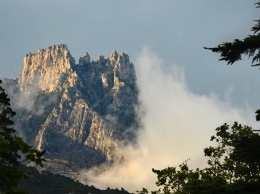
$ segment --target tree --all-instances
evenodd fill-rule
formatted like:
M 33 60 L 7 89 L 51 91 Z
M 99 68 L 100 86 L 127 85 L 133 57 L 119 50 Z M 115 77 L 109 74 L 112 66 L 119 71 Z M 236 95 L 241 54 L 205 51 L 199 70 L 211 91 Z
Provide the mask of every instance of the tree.
M 235 39 L 231 42 L 225 42 L 221 44 L 216 47 L 211 48 L 205 47 L 203 48 L 211 50 L 213 52 L 220 53 L 221 58 L 218 60 L 222 60 L 227 61 L 228 66 L 233 64 L 233 63 L 242 59 L 241 56 L 244 55 L 248 56 L 248 58 L 252 58 L 252 65 L 250 66 L 260 66 L 260 18 L 257 20 L 255 20 L 256 24 L 250 29 L 253 33 L 253 35 L 249 35 L 245 38 L 243 40 Z M 256 120 L 260 122 L 260 109 L 255 112 L 256 114 Z M 260 0 L 257 1 L 259 2 L 255 3 L 256 7 L 256 8 L 260 8 Z
M 241 55 L 245 55 L 249 57 L 250 59 L 252 56 L 252 65 L 250 66 L 260 66 L 260 18 L 257 20 L 255 20 L 256 24 L 252 27 L 251 31 L 253 32 L 253 35 L 249 35 L 245 38 L 243 40 L 235 39 L 231 42 L 225 42 L 221 44 L 216 47 L 211 48 L 205 47 L 203 48 L 211 50 L 213 52 L 220 53 L 221 58 L 218 60 L 222 60 L 227 61 L 227 64 L 231 64 L 231 65 L 235 62 L 241 60 Z M 256 3 L 254 4 L 256 4 L 256 8 L 260 8 L 260 1 Z
M 209 158 L 207 167 L 203 169 L 198 168 L 194 170 L 189 168 L 186 161 L 176 167 L 169 167 L 162 170 L 152 170 L 157 176 L 157 180 L 156 184 L 159 188 L 155 191 L 150 192 L 153 194 L 158 194 L 163 193 L 168 194 L 172 193 L 177 194 L 240 194 L 256 194 L 260 193 L 260 138 L 259 134 L 253 132 L 252 128 L 248 126 L 243 126 L 235 122 L 231 128 L 226 123 L 216 129 L 216 136 L 211 136 L 211 141 L 215 142 L 216 146 L 210 146 L 204 149 L 205 156 Z M 221 58 L 219 59 L 226 61 L 228 65 L 240 60 L 242 55 L 245 55 L 252 59 L 252 66 L 260 66 L 260 19 L 258 19 L 255 26 L 252 27 L 253 35 L 248 36 L 242 40 L 236 39 L 232 42 L 224 42 L 216 47 L 210 48 L 204 47 L 204 48 L 220 54 Z M 136 193 L 145 194 L 149 193 L 147 189 L 144 188 Z M 260 109 L 256 113 L 256 120 L 260 122 Z M 258 0 L 255 7 L 260 8 L 260 1 Z
M 11 119 L 16 113 L 11 109 L 10 104 L 10 100 L 4 90 L 0 85 L 0 192 L 7 193 L 25 193 L 20 189 L 18 187 L 18 183 L 21 178 L 27 177 L 28 173 L 19 169 L 19 166 L 28 162 L 33 162 L 37 165 L 43 166 L 42 165 L 43 160 L 42 155 L 45 153 L 34 149 L 23 141 L 22 138 L 16 136 L 16 130 L 11 127 L 14 123 Z M 3 82 L 0 79 L 0 84 Z
M 243 126 L 235 122 L 231 128 L 226 124 L 216 128 L 216 135 L 211 137 L 211 141 L 213 141 L 216 146 L 210 146 L 204 149 L 204 153 L 208 160 L 208 166 L 202 170 L 198 168 L 194 170 L 189 168 L 186 161 L 176 167 L 169 167 L 162 170 L 157 170 L 153 169 L 153 171 L 157 176 L 157 180 L 156 185 L 160 188 L 150 193 L 157 194 L 165 193 L 163 194 L 216 194 L 234 194 L 232 193 L 241 194 L 249 193 L 254 194 L 260 193 L 260 138 L 259 134 L 253 132 L 251 127 L 247 126 Z M 148 193 L 148 189 L 144 189 L 138 192 L 140 194 Z

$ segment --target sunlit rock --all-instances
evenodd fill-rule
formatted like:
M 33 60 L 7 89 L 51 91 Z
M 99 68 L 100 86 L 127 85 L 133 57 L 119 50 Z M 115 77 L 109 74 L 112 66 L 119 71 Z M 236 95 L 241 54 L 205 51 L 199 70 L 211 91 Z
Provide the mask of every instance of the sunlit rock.
M 90 57 L 88 53 L 79 59 L 79 64 L 76 64 L 66 44 L 52 46 L 29 54 L 24 59 L 24 67 L 21 76 L 17 82 L 10 82 L 13 87 L 11 98 L 13 106 L 17 114 L 15 122 L 17 131 L 21 134 L 26 141 L 40 150 L 46 150 L 45 156 L 48 161 L 45 166 L 45 169 L 77 178 L 76 174 L 80 168 L 87 168 L 104 163 L 111 163 L 122 160 L 121 145 L 135 141 L 135 135 L 140 124 L 139 120 L 138 103 L 138 91 L 136 83 L 136 78 L 134 66 L 130 61 L 128 55 L 124 54 L 119 54 L 114 50 L 110 57 L 101 56 L 95 61 L 90 62 Z

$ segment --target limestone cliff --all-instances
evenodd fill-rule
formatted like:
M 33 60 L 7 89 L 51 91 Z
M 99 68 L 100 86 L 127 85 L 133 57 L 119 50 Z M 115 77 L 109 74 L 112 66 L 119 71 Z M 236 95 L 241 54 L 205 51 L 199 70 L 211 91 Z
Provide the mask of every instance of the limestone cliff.
M 17 114 L 15 123 L 17 129 L 27 142 L 34 145 L 38 149 L 46 151 L 45 157 L 50 161 L 46 164 L 46 168 L 56 172 L 70 176 L 76 173 L 81 168 L 87 168 L 105 162 L 112 162 L 121 160 L 120 145 L 129 142 L 134 142 L 135 138 L 135 133 L 139 126 L 138 109 L 138 91 L 136 83 L 136 78 L 134 66 L 130 61 L 128 55 L 124 54 L 119 54 L 114 50 L 110 57 L 101 56 L 95 61 L 91 61 L 88 53 L 79 59 L 78 65 L 75 61 L 66 45 L 62 44 L 42 49 L 30 54 L 26 55 L 24 59 L 24 67 L 21 76 L 18 81 L 16 98 L 14 97 L 13 103 Z
M 19 87 L 21 91 L 26 90 L 30 90 L 32 86 L 36 87 L 44 91 L 51 92 L 57 88 L 63 82 L 62 77 L 69 76 L 68 81 L 72 81 L 71 86 L 75 83 L 73 83 L 75 74 L 73 74 L 71 66 L 75 64 L 75 59 L 71 55 L 66 45 L 62 44 L 63 45 L 57 45 L 49 47 L 46 49 L 42 49 L 37 51 L 33 54 L 31 53 L 26 55 L 24 59 L 24 67 L 21 76 L 19 80 Z

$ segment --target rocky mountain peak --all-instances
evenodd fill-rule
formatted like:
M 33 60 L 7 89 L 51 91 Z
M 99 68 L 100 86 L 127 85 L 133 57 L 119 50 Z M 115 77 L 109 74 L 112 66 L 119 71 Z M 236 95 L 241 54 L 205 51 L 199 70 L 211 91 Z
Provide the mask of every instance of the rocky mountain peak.
M 21 75 L 19 81 L 19 87 L 21 91 L 27 91 L 29 92 L 32 87 L 48 92 L 52 92 L 57 86 L 61 77 L 62 77 L 71 70 L 71 66 L 75 63 L 75 59 L 71 55 L 66 44 L 57 45 L 51 46 L 45 49 L 38 50 L 34 53 L 27 54 L 24 58 L 24 67 Z
M 91 59 L 89 54 L 88 53 L 87 51 L 82 58 L 81 56 L 79 59 L 79 63 L 77 64 L 82 65 L 89 63 L 90 63 L 90 61 Z
M 118 55 L 117 51 L 115 49 L 111 54 L 110 59 L 114 61 L 117 61 Z
M 131 64 L 130 63 L 129 56 L 127 54 L 123 53 L 119 55 L 115 49 L 114 52 L 113 50 L 109 59 L 111 61 L 115 61 L 119 63 Z
M 23 96 L 22 103 L 19 104 L 19 100 L 14 100 L 17 114 L 16 121 L 15 120 L 17 130 L 29 144 L 33 145 L 38 149 L 46 151 L 45 157 L 49 160 L 46 168 L 60 174 L 65 174 L 71 177 L 71 172 L 75 173 L 81 168 L 88 168 L 106 162 L 122 161 L 122 155 L 120 149 L 122 143 L 129 142 L 135 142 L 135 135 L 137 130 L 140 125 L 139 116 L 139 110 L 138 91 L 134 66 L 130 61 L 128 55 L 124 53 L 119 54 L 115 51 L 112 52 L 110 57 L 99 56 L 96 61 L 90 61 L 90 55 L 86 52 L 76 65 L 75 60 L 71 55 L 67 45 L 61 44 L 38 50 L 25 56 L 24 61 L 24 67 L 20 78 L 17 85 L 19 93 L 14 96 Z M 24 97 L 30 101 L 30 108 L 25 104 Z M 10 86 L 18 82 L 10 82 Z

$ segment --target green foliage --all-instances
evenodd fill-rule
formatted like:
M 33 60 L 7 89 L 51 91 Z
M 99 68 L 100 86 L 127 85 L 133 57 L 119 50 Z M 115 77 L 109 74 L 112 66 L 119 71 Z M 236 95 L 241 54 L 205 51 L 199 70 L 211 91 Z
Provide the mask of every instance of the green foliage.
M 230 194 L 237 193 L 235 194 L 244 193 L 260 193 L 260 138 L 259 134 L 253 132 L 251 127 L 247 126 L 243 126 L 235 122 L 233 126 L 229 128 L 229 125 L 225 124 L 216 129 L 216 135 L 211 137 L 211 141 L 213 141 L 215 146 L 210 146 L 204 149 L 204 153 L 208 160 L 208 166 L 203 169 L 190 169 L 188 166 L 187 161 L 176 167 L 169 167 L 162 170 L 157 170 L 153 169 L 153 172 L 158 175 L 156 185 L 160 188 L 157 190 L 150 193 L 159 194 L 163 193 L 166 194 L 212 194 L 217 193 Z M 142 191 L 138 191 L 139 194 L 148 193 L 148 190 L 144 189 Z
M 35 150 L 30 146 L 25 143 L 21 138 L 15 135 L 16 130 L 11 127 L 14 123 L 11 119 L 16 113 L 11 109 L 10 104 L 10 100 L 2 87 L 0 85 L 0 181 L 0 192 L 7 193 L 25 193 L 17 187 L 18 181 L 22 178 L 27 177 L 27 173 L 18 169 L 19 165 L 26 162 L 33 162 L 38 165 L 42 166 L 43 159 L 42 158 L 43 152 Z M 1 79 L 0 82 L 1 85 Z
M 233 126 L 229 128 L 229 125 L 225 124 L 216 129 L 216 135 L 211 137 L 211 141 L 213 141 L 215 146 L 210 146 L 204 149 L 205 156 L 208 157 L 208 165 L 206 168 L 193 170 L 188 167 L 187 162 L 185 162 L 176 167 L 169 167 L 162 170 L 157 170 L 153 169 L 153 172 L 157 174 L 157 180 L 156 185 L 160 188 L 150 193 L 159 194 L 163 193 L 168 194 L 220 194 L 260 194 L 260 138 L 259 134 L 253 132 L 252 128 L 248 126 L 243 126 L 235 122 Z M 225 42 L 213 48 L 204 48 L 220 54 L 221 56 L 220 60 L 227 61 L 227 64 L 232 64 L 241 59 L 241 55 L 245 55 L 252 59 L 252 66 L 260 66 L 260 18 L 252 28 L 253 35 L 250 35 L 242 40 L 236 39 L 232 42 Z M 256 120 L 260 122 L 260 110 L 256 110 Z M 144 189 L 136 192 L 142 194 L 149 193 L 147 189 Z M 260 1 L 258 0 L 255 7 L 260 8 Z
M 234 42 L 226 42 L 221 44 L 216 47 L 210 48 L 205 47 L 203 48 L 208 49 L 213 52 L 220 53 L 220 59 L 218 60 L 222 60 L 227 61 L 227 64 L 232 64 L 242 59 L 242 55 L 245 55 L 249 57 L 247 58 L 252 58 L 252 65 L 250 66 L 260 66 L 260 18 L 257 20 L 255 20 L 256 24 L 251 28 L 252 33 L 254 34 L 248 36 L 242 40 L 236 39 L 232 41 Z M 258 110 L 254 113 L 256 113 L 256 120 L 260 122 L 260 110 Z M 260 8 L 260 0 L 257 1 L 259 2 L 255 3 L 256 7 L 256 8 Z
M 252 27 L 251 32 L 252 30 L 253 34 L 248 36 L 242 40 L 236 39 L 232 41 L 234 42 L 225 42 L 221 44 L 216 47 L 210 48 L 205 47 L 203 48 L 208 49 L 213 52 L 220 53 L 221 58 L 219 59 L 222 60 L 227 61 L 227 64 L 231 64 L 231 65 L 235 62 L 241 60 L 241 56 L 244 55 L 248 56 L 248 58 L 252 58 L 252 66 L 259 66 L 260 64 L 260 19 L 254 21 L 257 23 Z M 260 9 L 260 1 L 256 3 L 256 7 Z

